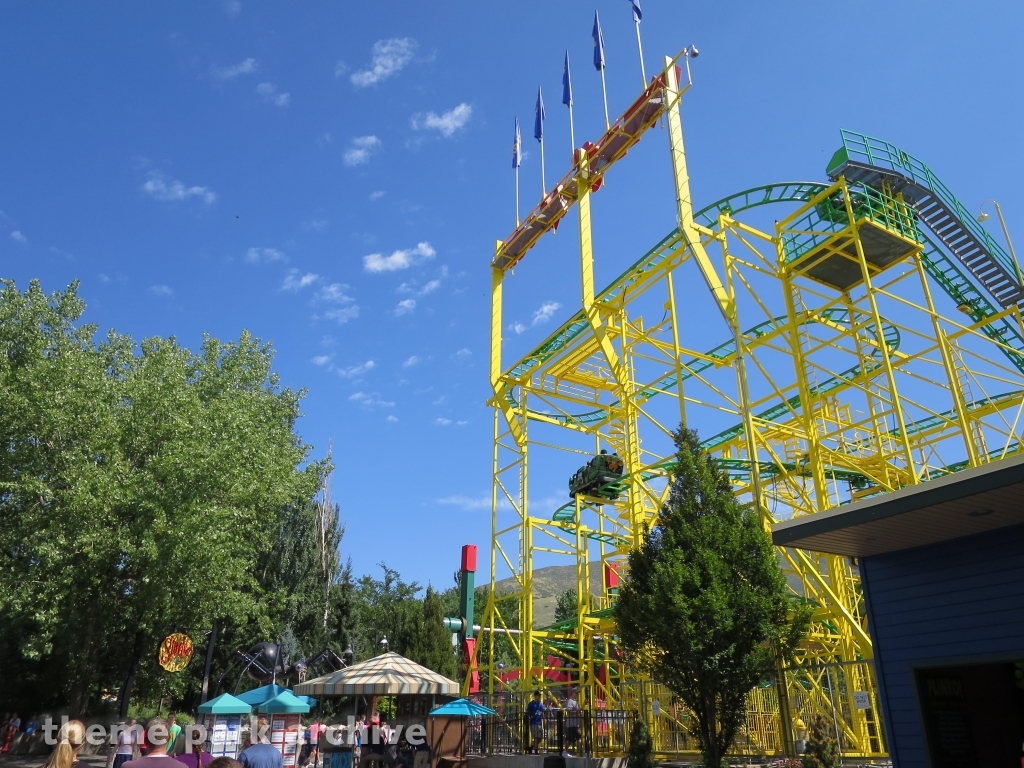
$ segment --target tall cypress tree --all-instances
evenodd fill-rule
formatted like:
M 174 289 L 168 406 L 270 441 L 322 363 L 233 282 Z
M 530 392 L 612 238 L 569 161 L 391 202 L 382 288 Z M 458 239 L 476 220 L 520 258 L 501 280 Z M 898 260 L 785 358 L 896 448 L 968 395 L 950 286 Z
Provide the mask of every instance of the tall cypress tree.
M 451 641 L 451 632 L 444 627 L 443 622 L 444 616 L 441 595 L 428 586 L 423 605 L 423 621 L 419 635 L 416 661 L 438 673 L 452 679 L 456 679 L 458 674 L 458 662 Z
M 805 633 L 809 620 L 809 609 L 791 604 L 772 543 L 755 509 L 737 503 L 729 477 L 700 445 L 697 432 L 682 427 L 673 435 L 678 453 L 669 498 L 639 548 L 630 554 L 628 576 L 622 586 L 615 612 L 622 644 L 632 664 L 650 671 L 655 680 L 668 686 L 692 712 L 695 724 L 694 735 L 706 766 L 719 767 L 744 718 L 746 694 L 760 682 L 771 677 L 777 660 L 788 661 Z

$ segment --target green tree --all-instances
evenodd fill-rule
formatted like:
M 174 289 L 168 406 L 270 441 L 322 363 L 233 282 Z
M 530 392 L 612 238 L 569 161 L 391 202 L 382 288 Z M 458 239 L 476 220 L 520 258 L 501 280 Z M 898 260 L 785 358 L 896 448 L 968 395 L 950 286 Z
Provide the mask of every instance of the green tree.
M 628 574 L 614 609 L 622 644 L 632 664 L 650 671 L 655 679 L 667 685 L 692 712 L 695 724 L 694 736 L 706 766 L 719 767 L 743 719 L 747 693 L 760 682 L 772 676 L 776 662 L 790 660 L 809 623 L 809 611 L 788 601 L 786 584 L 773 547 L 756 511 L 737 503 L 728 475 L 700 445 L 697 433 L 682 426 L 674 435 L 677 452 L 670 497 L 638 549 L 630 553 Z
M 570 588 L 557 595 L 554 617 L 556 623 L 577 618 L 577 612 L 578 594 L 576 588 Z
M 458 659 L 451 642 L 451 631 L 443 626 L 444 613 L 441 595 L 428 586 L 423 603 L 423 621 L 416 655 L 413 660 L 450 679 L 458 679 Z
M 6 445 L 0 456 L 0 646 L 17 652 L 0 661 L 4 680 L 19 679 L 25 687 L 12 693 L 39 707 L 38 683 L 50 684 L 52 704 L 68 703 L 73 714 L 84 714 L 99 691 L 118 688 L 141 658 L 152 669 L 158 643 L 170 631 L 184 631 L 197 638 L 216 618 L 270 632 L 276 628 L 267 607 L 281 596 L 260 583 L 257 566 L 275 549 L 285 512 L 310 503 L 328 469 L 327 462 L 309 462 L 309 449 L 293 431 L 303 393 L 281 387 L 272 369 L 273 349 L 245 333 L 233 344 L 207 337 L 198 354 L 182 347 L 173 339 L 148 338 L 139 343 L 113 332 L 96 344 L 94 326 L 78 323 L 85 308 L 75 285 L 47 297 L 34 281 L 23 294 L 8 280 L 0 293 L 0 430 Z
M 399 572 L 380 562 L 379 566 L 383 571 L 383 579 L 375 579 L 369 575 L 362 576 L 356 583 L 356 643 L 354 647 L 357 660 L 364 660 L 379 655 L 383 650 L 379 642 L 386 636 L 389 650 L 411 658 L 418 653 L 423 607 L 417 595 L 422 589 L 418 583 L 402 581 Z
M 650 734 L 642 717 L 638 717 L 632 728 L 627 749 L 627 762 L 628 768 L 654 768 L 653 751 L 653 744 Z
M 802 758 L 802 768 L 839 768 L 841 764 L 839 749 L 832 724 L 827 722 L 821 714 L 815 716 L 811 723 L 809 737 L 805 752 Z

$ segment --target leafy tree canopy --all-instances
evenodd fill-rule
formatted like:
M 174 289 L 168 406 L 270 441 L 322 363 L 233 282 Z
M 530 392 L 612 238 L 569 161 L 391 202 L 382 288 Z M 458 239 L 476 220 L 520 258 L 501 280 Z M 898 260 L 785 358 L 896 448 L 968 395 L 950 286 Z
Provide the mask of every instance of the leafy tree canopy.
M 634 665 L 648 669 L 656 680 L 668 686 L 694 714 L 694 734 L 706 766 L 719 766 L 744 716 L 746 695 L 759 683 L 772 677 L 777 662 L 790 660 L 810 621 L 807 609 L 791 605 L 773 546 L 755 510 L 738 504 L 728 476 L 700 446 L 697 432 L 681 427 L 674 435 L 677 451 L 670 496 L 639 548 L 630 554 L 628 571 L 615 609 L 622 645 Z

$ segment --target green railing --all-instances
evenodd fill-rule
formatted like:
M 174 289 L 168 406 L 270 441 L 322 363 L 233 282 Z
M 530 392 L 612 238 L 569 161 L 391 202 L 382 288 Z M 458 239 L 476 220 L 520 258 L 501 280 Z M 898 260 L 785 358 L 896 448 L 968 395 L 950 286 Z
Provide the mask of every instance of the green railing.
M 852 162 L 873 167 L 889 173 L 896 173 L 934 195 L 959 221 L 962 227 L 970 232 L 1013 279 L 1016 275 L 1016 269 L 1010 256 L 940 180 L 934 174 L 928 166 L 908 153 L 885 141 L 844 129 L 841 132 L 843 147 L 834 154 L 826 171 L 830 176 L 848 162 Z
M 789 226 L 782 236 L 783 246 L 788 262 L 793 262 L 812 252 L 831 239 L 836 233 L 846 229 L 850 223 L 846 203 L 841 193 L 837 192 L 816 204 Z M 848 184 L 854 216 L 856 220 L 869 219 L 884 228 L 916 242 L 922 242 L 922 236 L 916 225 L 916 215 L 909 206 L 895 198 L 865 184 L 854 182 Z

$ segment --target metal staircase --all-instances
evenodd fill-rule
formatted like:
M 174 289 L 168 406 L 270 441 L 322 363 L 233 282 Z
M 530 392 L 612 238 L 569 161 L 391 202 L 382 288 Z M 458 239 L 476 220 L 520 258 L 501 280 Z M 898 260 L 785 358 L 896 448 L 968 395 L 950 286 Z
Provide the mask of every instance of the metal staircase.
M 890 185 L 892 193 L 902 193 L 904 199 L 915 211 L 922 221 L 1004 309 L 1015 305 L 1024 308 L 1024 290 L 1018 269 L 1010 255 L 998 244 L 926 165 L 907 153 L 884 141 L 842 129 L 843 147 L 835 153 L 826 171 L 833 180 L 845 176 L 848 181 L 860 182 L 879 189 Z

